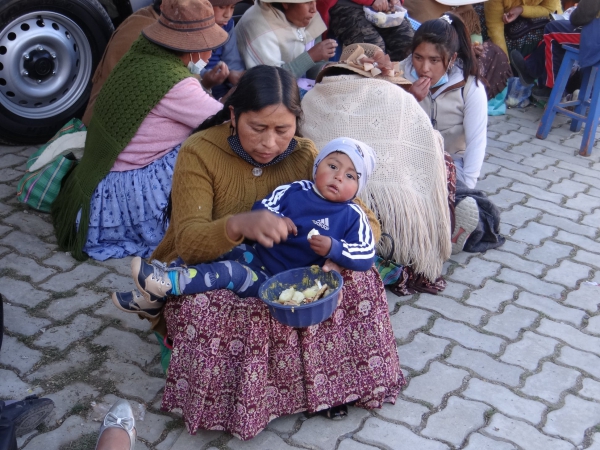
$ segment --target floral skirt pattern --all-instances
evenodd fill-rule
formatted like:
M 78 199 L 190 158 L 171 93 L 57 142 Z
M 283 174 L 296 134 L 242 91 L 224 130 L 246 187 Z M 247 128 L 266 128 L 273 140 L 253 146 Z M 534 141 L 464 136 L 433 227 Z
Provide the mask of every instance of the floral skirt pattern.
M 148 257 L 164 237 L 165 228 L 162 222 L 162 212 L 166 205 L 171 191 L 173 171 L 180 146 L 179 145 L 163 157 L 142 168 L 123 172 L 111 172 L 99 183 L 92 196 L 87 240 L 83 250 L 93 259 L 104 260 L 111 258 L 121 258 L 131 255 Z
M 228 290 L 178 297 L 169 297 L 164 312 L 169 336 L 173 341 L 173 349 L 162 405 L 163 410 L 181 409 L 189 432 L 194 435 L 197 429 L 226 430 L 244 441 L 254 437 L 274 418 L 302 411 L 313 412 L 357 400 L 356 406 L 367 408 L 380 408 L 384 402 L 394 402 L 405 381 L 401 371 L 383 284 L 374 268 L 366 272 L 344 271 L 343 299 L 331 318 L 317 325 L 300 329 L 284 326 L 271 317 L 265 304 L 258 298 L 241 299 Z

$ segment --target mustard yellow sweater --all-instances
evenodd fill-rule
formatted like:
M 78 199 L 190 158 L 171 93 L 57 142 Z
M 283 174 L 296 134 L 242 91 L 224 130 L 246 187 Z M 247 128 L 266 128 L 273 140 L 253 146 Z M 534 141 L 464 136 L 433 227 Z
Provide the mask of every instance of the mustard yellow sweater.
M 231 215 L 249 211 L 255 202 L 264 198 L 277 187 L 294 181 L 312 178 L 312 168 L 317 152 L 313 141 L 296 137 L 298 144 L 294 152 L 282 161 L 272 166 L 262 168 L 262 176 L 254 176 L 252 172 L 253 167 L 232 151 L 227 141 L 230 131 L 229 122 L 189 136 L 180 149 L 173 177 L 172 194 L 173 205 L 171 221 L 164 238 L 152 255 L 153 259 L 169 262 L 179 256 L 188 264 L 210 261 L 241 243 L 229 239 L 226 233 L 226 222 Z M 376 240 L 380 235 L 380 227 L 372 212 L 368 210 L 361 204 L 369 216 Z
M 504 24 L 502 20 L 503 14 L 512 8 L 518 6 L 522 6 L 523 10 L 522 17 L 527 18 L 548 17 L 549 14 L 557 11 L 562 12 L 560 0 L 489 0 L 483 4 L 488 34 L 493 43 L 497 45 L 507 54 L 508 54 L 504 31 Z

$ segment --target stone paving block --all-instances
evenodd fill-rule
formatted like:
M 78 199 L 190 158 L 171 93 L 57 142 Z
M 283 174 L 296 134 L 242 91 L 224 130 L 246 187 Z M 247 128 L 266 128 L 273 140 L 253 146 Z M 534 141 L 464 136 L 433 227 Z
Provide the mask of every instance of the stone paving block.
M 15 338 L 11 336 L 4 336 L 2 343 L 2 350 L 0 353 L 0 364 L 14 368 L 18 370 L 22 374 L 30 370 L 34 365 L 38 363 L 42 356 L 42 353 L 36 350 L 31 349 Z
M 525 242 L 531 245 L 539 245 L 543 239 L 550 237 L 556 232 L 556 228 L 548 226 L 535 222 L 530 222 L 527 226 L 516 231 L 513 235 L 513 239 L 520 241 Z
M 31 382 L 37 379 L 48 379 L 63 372 L 66 372 L 83 367 L 85 367 L 91 358 L 91 356 L 85 347 L 81 347 L 79 348 L 75 348 L 68 352 L 64 360 L 61 360 L 42 366 L 32 373 L 27 375 L 26 379 Z
M 592 436 L 593 442 L 586 450 L 600 450 L 600 433 L 594 433 Z
M 567 346 L 563 346 L 561 349 L 560 355 L 557 361 L 569 366 L 572 366 L 587 372 L 595 376 L 600 372 L 600 358 L 590 353 L 577 350 Z
M 543 431 L 549 434 L 559 436 L 568 439 L 576 445 L 582 443 L 585 430 L 600 423 L 600 404 L 584 400 L 572 395 L 565 396 L 565 405 L 561 408 L 549 413 Z
M 586 279 L 590 276 L 590 268 L 587 266 L 575 263 L 568 260 L 565 260 L 560 263 L 559 267 L 549 270 L 544 278 L 545 280 L 550 282 L 559 283 L 571 288 L 575 287 L 578 281 Z
M 506 142 L 510 144 L 521 144 L 519 143 L 530 141 L 532 136 L 529 132 L 527 134 L 515 131 L 511 131 L 501 135 L 498 139 L 499 141 Z
M 3 380 L 0 384 L 0 398 L 5 399 L 20 399 L 25 397 L 34 393 L 41 393 L 42 389 L 38 387 L 33 387 L 21 381 L 15 373 L 9 370 L 0 369 L 0 380 Z
M 597 182 L 597 177 L 592 177 L 587 175 L 583 175 L 576 172 L 575 172 L 572 178 L 573 181 L 579 182 L 590 185 L 591 186 L 596 186 Z
M 36 283 L 41 281 L 56 273 L 55 270 L 41 266 L 33 259 L 21 256 L 17 254 L 9 254 L 0 260 L 0 267 L 7 269 L 13 269 L 18 275 L 30 277 L 31 281 Z
M 449 278 L 453 279 L 453 280 L 476 286 L 480 286 L 484 279 L 488 278 L 497 274 L 501 266 L 496 263 L 486 261 L 479 258 L 472 258 L 465 267 L 457 267 Z
M 516 447 L 508 442 L 498 441 L 482 435 L 476 433 L 469 436 L 468 446 L 463 450 L 516 450 Z
M 512 301 L 514 294 L 517 290 L 515 286 L 505 283 L 500 283 L 493 280 L 488 280 L 483 288 L 471 293 L 465 303 L 484 308 L 490 311 L 496 311 L 502 302 Z
M 484 310 L 463 305 L 453 300 L 441 296 L 426 294 L 421 294 L 415 305 L 424 308 L 430 309 L 438 312 L 449 319 L 463 321 L 474 325 L 478 325 L 482 318 L 486 313 Z
M 24 172 L 21 171 L 8 168 L 3 168 L 5 169 L 0 169 L 0 180 L 2 180 L 6 182 L 16 180 L 22 177 L 24 173 Z
M 185 450 L 200 449 L 209 443 L 223 436 L 225 434 L 220 431 L 198 430 L 196 435 L 190 435 L 185 429 L 179 436 L 179 437 L 170 449 L 171 450 Z M 228 442 L 228 445 L 242 445 L 245 443 L 235 438 Z M 266 432 L 267 436 L 258 441 L 266 440 L 266 441 L 272 433 Z M 287 450 L 287 447 L 279 447 L 276 445 L 270 448 L 276 449 L 281 448 L 283 450 Z M 274 441 L 275 445 L 282 441 L 280 438 L 280 441 Z M 234 449 L 238 447 L 226 447 Z M 254 441 L 245 441 L 249 443 Z M 264 447 L 265 450 L 270 447 Z
M 0 184 L 0 198 L 4 198 L 9 197 L 13 198 L 15 194 L 15 190 L 14 186 L 10 186 L 6 184 Z
M 52 235 L 54 232 L 52 224 L 50 220 L 46 220 L 38 215 L 24 211 L 19 211 L 3 219 L 3 222 L 14 226 L 23 232 L 26 233 L 41 237 Z
M 107 294 L 92 291 L 84 287 L 78 287 L 75 296 L 59 298 L 54 300 L 51 305 L 47 307 L 45 311 L 47 315 L 57 320 L 63 320 L 71 315 L 89 307 L 100 303 Z
M 562 340 L 573 347 L 600 355 L 600 338 L 585 334 L 573 327 L 566 324 L 554 322 L 547 319 L 542 319 L 540 325 L 537 329 L 537 332 Z
M 390 317 L 395 337 L 398 339 L 406 339 L 412 331 L 417 330 L 427 325 L 429 318 L 433 315 L 426 311 L 411 307 L 413 306 L 403 305 L 397 313 Z
M 106 272 L 106 269 L 86 263 L 84 263 L 77 266 L 71 271 L 58 274 L 53 277 L 41 285 L 39 286 L 42 288 L 57 292 L 63 292 L 73 289 L 79 285 L 92 281 L 99 277 L 101 274 Z
M 488 131 L 495 131 L 500 133 L 498 134 L 505 134 L 511 131 L 517 131 L 520 127 L 517 123 L 505 122 L 495 124 L 488 126 Z
M 600 189 L 596 188 L 597 187 L 591 187 L 587 193 L 587 194 L 596 197 L 600 197 Z M 600 212 L 600 211 L 596 210 L 596 213 Z
M 115 387 L 124 395 L 139 398 L 149 403 L 164 386 L 166 380 L 147 376 L 144 372 L 135 365 L 118 362 L 114 362 L 109 360 L 98 370 L 91 374 L 100 376 L 105 379 L 115 381 Z
M 488 161 L 484 161 L 481 168 L 480 175 L 479 177 L 483 179 L 484 178 L 488 175 L 494 173 L 499 172 L 497 171 L 501 168 L 498 165 L 489 163 Z
M 56 245 L 44 242 L 36 236 L 18 231 L 14 231 L 0 239 L 0 243 L 13 248 L 23 255 L 39 258 L 43 258 L 50 255 L 54 249 L 56 251 Z
M 528 331 L 523 334 L 522 339 L 514 343 L 508 345 L 504 353 L 500 359 L 505 362 L 517 365 L 532 371 L 536 369 L 540 359 L 552 354 L 558 342 L 556 340 Z
M 494 141 L 490 141 L 492 145 L 488 145 L 486 148 L 486 155 L 489 155 L 518 163 L 523 162 L 524 156 L 517 153 L 512 153 L 507 151 L 506 148 L 501 148 L 496 144 L 505 144 Z
M 404 395 L 411 398 L 422 400 L 436 406 L 440 404 L 444 396 L 450 392 L 460 388 L 465 377 L 469 375 L 467 371 L 447 366 L 438 362 L 433 362 L 425 374 L 412 378 L 409 382 L 408 388 L 403 391 Z
M 581 212 L 573 209 L 566 208 L 560 205 L 550 202 L 531 197 L 529 197 L 524 205 L 532 208 L 536 208 L 551 214 L 555 216 L 562 217 L 569 219 L 572 221 L 577 221 L 582 214 Z
M 502 363 L 495 360 L 483 353 L 466 349 L 456 345 L 452 350 L 452 354 L 446 360 L 448 363 L 470 369 L 482 377 L 491 380 L 496 381 L 513 386 L 517 386 L 520 381 L 520 376 L 524 371 L 520 368 L 515 366 Z
M 542 188 L 528 184 L 519 183 L 515 183 L 511 186 L 511 190 L 518 192 L 521 192 L 527 195 L 543 200 L 560 204 L 564 197 L 563 195 L 553 193 L 549 192 L 544 188 Z
M 531 260 L 538 261 L 547 265 L 554 265 L 558 260 L 569 256 L 571 251 L 573 250 L 573 247 L 561 244 L 548 240 L 543 243 L 540 247 L 532 249 L 525 257 Z
M 595 209 L 600 207 L 600 198 L 581 193 L 575 197 L 567 200 L 564 206 L 574 209 L 584 212 L 584 213 L 589 214 Z
M 267 427 L 268 429 L 273 430 L 280 433 L 292 433 L 298 420 L 304 417 L 302 413 L 295 414 L 279 417 L 275 419 L 270 421 Z
M 578 393 L 578 395 L 596 400 L 596 401 L 600 401 L 600 383 L 596 381 L 592 380 L 588 378 L 583 379 L 582 388 Z
M 451 343 L 446 340 L 433 337 L 423 333 L 417 333 L 411 343 L 398 346 L 398 354 L 402 365 L 417 371 L 422 370 L 430 360 L 436 358 L 444 353 L 446 346 Z
M 500 189 L 508 187 L 514 180 L 507 178 L 494 175 L 489 175 L 483 180 L 479 180 L 477 183 L 476 188 L 485 192 L 489 194 L 492 194 L 496 192 Z
M 291 437 L 291 441 L 296 444 L 315 449 L 322 450 L 327 450 L 335 448 L 338 437 L 344 435 L 360 428 L 362 421 L 371 414 L 367 411 L 360 408 L 354 408 L 348 408 L 348 414 L 342 421 L 333 421 L 321 416 L 316 416 L 307 420 L 302 423 L 300 430 Z M 263 446 L 261 449 L 267 448 Z
M 53 411 L 51 420 L 49 425 L 52 427 L 58 424 L 58 421 L 66 415 L 68 416 L 73 415 L 71 411 L 76 405 L 88 407 L 90 403 L 98 397 L 99 393 L 95 388 L 84 383 L 74 383 L 55 393 L 45 394 L 45 397 L 52 399 L 55 403 L 55 407 Z
M 430 332 L 435 335 L 452 339 L 456 341 L 465 347 L 472 349 L 485 351 L 494 354 L 500 351 L 501 346 L 505 341 L 500 338 L 481 333 L 463 324 L 454 322 L 439 318 L 435 322 Z
M 511 283 L 521 287 L 526 290 L 541 295 L 548 296 L 554 298 L 561 298 L 563 287 L 555 284 L 548 283 L 528 274 L 517 272 L 511 269 L 503 268 L 497 278 L 507 283 Z
M 398 397 L 395 404 L 385 403 L 381 409 L 375 411 L 378 416 L 380 416 L 389 421 L 403 422 L 414 427 L 420 425 L 423 415 L 429 412 L 429 409 L 422 405 L 404 400 Z
M 588 225 L 592 227 L 597 227 L 600 222 L 600 210 L 596 210 L 591 214 L 586 214 L 582 220 L 582 224 Z
M 525 260 L 511 253 L 509 253 L 495 249 L 487 251 L 483 256 L 485 258 L 501 264 L 504 266 L 509 267 L 515 270 L 527 272 L 533 275 L 541 275 L 545 269 L 544 265 Z
M 170 450 L 179 437 L 185 432 L 187 434 L 186 430 L 182 428 L 178 428 L 169 432 L 165 439 L 155 446 L 156 450 Z
M 536 172 L 536 178 L 540 178 L 548 180 L 552 182 L 559 182 L 566 178 L 570 178 L 573 172 L 568 170 L 562 169 L 555 167 L 549 167 L 549 168 Z
M 385 422 L 376 418 L 369 418 L 365 423 L 362 429 L 353 437 L 365 443 L 376 445 L 391 450 L 404 450 L 408 449 L 431 450 L 449 450 L 448 446 L 440 442 L 424 438 L 417 435 L 403 426 Z
M 98 422 L 86 421 L 79 416 L 75 415 L 69 417 L 62 423 L 60 427 L 47 433 L 40 434 L 33 438 L 26 446 L 26 450 L 56 450 L 81 437 L 87 434 L 98 432 L 99 427 Z
M 598 297 L 598 286 L 587 285 L 582 283 L 577 290 L 570 292 L 567 296 L 564 303 L 573 306 L 584 309 L 591 313 L 597 312 L 600 301 Z
M 468 286 L 450 281 L 447 281 L 447 285 L 443 292 L 443 295 L 459 299 L 463 298 L 465 292 L 469 290 Z
M 96 329 L 101 326 L 101 320 L 84 315 L 77 315 L 70 324 L 56 327 L 48 328 L 45 333 L 38 337 L 34 343 L 34 345 L 42 347 L 55 347 L 60 350 L 64 350 L 72 343 L 86 337 L 91 337 Z
M 574 197 L 576 194 L 581 193 L 587 190 L 589 186 L 588 185 L 570 180 L 561 180 L 560 182 L 552 185 L 549 189 L 552 192 L 556 193 L 561 194 L 567 197 Z
M 2 293 L 9 302 L 30 307 L 34 307 L 41 302 L 47 300 L 50 296 L 50 294 L 46 292 L 37 290 L 28 283 L 7 277 L 0 277 L 0 284 L 2 287 Z
M 462 266 L 464 266 L 475 256 L 472 254 L 464 251 L 450 256 L 450 261 L 451 261 L 455 262 Z
M 488 331 L 508 337 L 510 339 L 516 339 L 518 336 L 521 329 L 529 327 L 534 322 L 539 315 L 535 312 L 520 308 L 511 305 L 507 305 L 502 314 L 491 317 L 488 322 L 483 328 Z
M 143 341 L 136 335 L 132 333 L 118 330 L 109 326 L 98 336 L 92 341 L 94 344 L 111 347 L 111 358 L 124 362 L 134 362 L 140 365 L 145 366 L 152 362 L 153 358 L 160 353 L 160 349 L 157 343 L 153 345 Z
M 531 175 L 535 170 L 535 168 L 510 161 L 492 156 L 491 156 L 485 161 L 488 163 L 493 164 L 512 171 L 516 172 L 520 172 Z
M 585 327 L 585 331 L 590 332 L 588 333 L 600 334 L 600 316 L 594 316 L 588 320 L 588 324 L 586 328 Z
M 30 336 L 35 334 L 40 331 L 40 329 L 47 327 L 51 322 L 46 319 L 34 317 L 30 316 L 25 309 L 17 306 L 4 303 L 4 325 L 6 329 L 14 333 Z
M 518 396 L 506 388 L 501 386 L 482 381 L 473 377 L 469 382 L 467 388 L 462 394 L 464 397 L 485 402 L 504 414 L 513 417 L 526 420 L 534 424 L 538 424 L 541 421 L 542 415 L 546 408 L 544 404 L 536 401 L 523 398 Z
M 117 320 L 120 325 L 127 328 L 130 328 L 142 331 L 149 331 L 150 327 L 150 323 L 146 319 L 142 319 L 136 314 L 130 313 L 126 313 L 116 308 L 109 296 L 99 302 L 99 304 L 103 306 L 96 310 L 94 314 L 99 316 Z
M 449 442 L 455 446 L 459 446 L 465 439 L 467 435 L 484 425 L 484 413 L 490 408 L 482 403 L 465 400 L 455 396 L 453 396 L 448 399 L 447 406 L 442 410 L 434 414 L 428 418 L 427 425 L 421 432 L 421 435 Z
M 109 273 L 96 283 L 97 287 L 105 289 L 111 292 L 125 292 L 132 291 L 135 287 L 135 285 L 131 275 L 125 276 L 118 275 L 113 273 Z
M 503 210 L 507 209 L 513 205 L 521 202 L 526 196 L 525 194 L 515 192 L 511 190 L 507 189 L 501 189 L 497 194 L 493 195 L 489 195 L 489 199 L 499 208 Z M 479 187 L 476 188 L 479 189 Z
M 524 255 L 528 247 L 529 246 L 525 243 L 514 241 L 510 239 L 507 239 L 501 248 L 504 252 L 505 251 L 511 252 L 518 255 Z
M 3 255 L 10 252 L 11 250 L 8 249 L 8 248 L 0 246 L 0 255 Z
M 59 268 L 63 270 L 68 270 L 72 268 L 76 263 L 76 262 L 71 255 L 61 251 L 57 251 L 48 259 L 44 260 L 44 264 Z
M 4 168 L 9 167 L 20 165 L 26 162 L 27 158 L 19 156 L 12 154 L 8 154 L 0 157 L 0 168 Z
M 587 226 L 574 223 L 570 220 L 565 218 L 562 218 L 547 214 L 544 214 L 540 220 L 540 223 L 565 230 L 572 233 L 579 234 L 589 237 L 593 238 L 596 236 L 597 228 Z
M 578 371 L 562 367 L 550 362 L 545 362 L 542 367 L 542 371 L 526 379 L 526 383 L 520 391 L 529 396 L 541 398 L 551 403 L 557 403 L 560 399 L 561 394 L 575 385 L 580 374 Z
M 538 209 L 527 208 L 520 205 L 516 205 L 509 211 L 503 212 L 502 217 L 502 222 L 518 227 L 523 226 L 525 222 L 536 218 L 540 213 Z
M 534 167 L 538 169 L 543 169 L 556 163 L 556 158 L 551 157 L 547 155 L 537 153 L 533 157 L 527 158 L 521 161 L 521 163 Z
M 578 235 L 574 235 L 561 230 L 554 239 L 568 243 L 573 244 L 582 248 L 588 251 L 596 253 L 600 253 L 600 243 L 594 241 L 594 240 Z
M 393 312 L 395 308 L 397 303 L 400 303 L 403 298 L 404 297 L 400 297 L 395 294 L 389 289 L 385 289 L 386 298 L 388 303 L 388 309 L 391 314 Z
M 516 302 L 518 305 L 538 311 L 554 319 L 569 322 L 577 326 L 579 326 L 586 314 L 579 309 L 571 308 L 564 306 L 560 303 L 551 299 L 531 294 L 526 292 L 521 292 Z
M 340 444 L 338 447 L 338 450 L 376 450 L 377 448 L 372 446 L 360 443 L 351 439 L 344 439 Z
M 503 167 L 497 174 L 499 176 L 508 178 L 515 181 L 511 186 L 511 190 L 517 192 L 521 192 L 527 195 L 527 192 L 523 192 L 522 188 L 524 185 L 533 186 L 542 189 L 546 189 L 550 184 L 550 182 L 546 180 L 536 178 L 531 176 L 531 167 L 526 167 L 527 173 L 522 172 L 524 171 L 518 171 Z M 515 185 L 521 187 L 518 189 L 512 189 Z
M 573 444 L 560 439 L 552 438 L 541 433 L 532 426 L 518 420 L 511 419 L 501 414 L 497 413 L 492 416 L 492 421 L 484 430 L 486 434 L 513 442 L 522 448 L 529 450 L 573 450 Z

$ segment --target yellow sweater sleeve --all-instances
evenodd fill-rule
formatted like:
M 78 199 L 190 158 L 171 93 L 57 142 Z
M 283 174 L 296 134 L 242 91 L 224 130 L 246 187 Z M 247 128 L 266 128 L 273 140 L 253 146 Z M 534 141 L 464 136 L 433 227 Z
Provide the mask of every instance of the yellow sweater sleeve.
M 504 4 L 502 0 L 489 0 L 484 3 L 484 11 L 486 23 L 488 31 L 488 35 L 492 42 L 497 45 L 508 55 L 508 51 L 505 38 L 504 29 L 504 24 L 502 20 L 502 17 L 505 11 L 504 8 Z
M 542 0 L 538 5 L 532 6 L 523 5 L 523 10 L 522 17 L 529 18 L 548 17 L 548 15 L 557 11 L 561 12 L 562 10 L 560 0 Z

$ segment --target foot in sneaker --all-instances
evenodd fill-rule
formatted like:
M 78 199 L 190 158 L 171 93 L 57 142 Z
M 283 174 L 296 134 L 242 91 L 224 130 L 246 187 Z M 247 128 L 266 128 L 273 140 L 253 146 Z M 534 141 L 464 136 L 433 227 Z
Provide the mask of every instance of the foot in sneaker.
M 166 265 L 157 261 L 152 261 L 152 265 L 147 263 L 139 257 L 134 257 L 131 262 L 132 275 L 136 286 L 147 302 L 164 301 L 173 287 L 168 275 Z
M 116 292 L 112 293 L 112 301 L 116 307 L 123 311 L 133 313 L 137 313 L 142 316 L 151 319 L 158 317 L 164 305 L 164 301 L 157 300 L 155 301 L 148 301 L 136 290 L 129 292 Z
M 54 402 L 48 398 L 38 398 L 37 395 L 31 395 L 22 400 L 5 405 L 2 409 L 1 414 L 3 418 L 7 418 L 14 423 L 15 431 L 16 436 L 22 436 L 34 430 L 50 413 L 54 408 Z
M 452 254 L 460 253 L 463 249 L 467 239 L 475 229 L 479 222 L 479 211 L 476 200 L 471 197 L 466 197 L 455 207 L 455 227 L 453 231 L 451 240 L 452 244 Z

